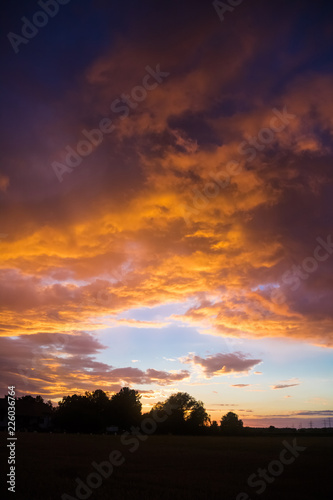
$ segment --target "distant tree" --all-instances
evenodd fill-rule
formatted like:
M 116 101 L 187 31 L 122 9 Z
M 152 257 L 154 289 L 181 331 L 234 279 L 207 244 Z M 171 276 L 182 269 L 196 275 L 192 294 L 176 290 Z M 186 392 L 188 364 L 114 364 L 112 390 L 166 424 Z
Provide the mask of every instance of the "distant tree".
M 61 401 L 58 402 L 58 407 L 55 414 L 55 426 L 68 432 L 95 432 L 98 426 L 96 416 L 93 411 L 91 403 L 89 402 L 89 398 L 85 395 L 81 395 L 73 394 L 75 395 L 64 396 Z
M 210 428 L 210 432 L 213 434 L 218 434 L 219 430 L 219 427 L 217 421 L 213 420 L 215 421 L 211 422 Z
M 43 397 L 39 395 L 35 397 L 34 397 L 30 395 L 26 395 L 19 398 L 18 399 L 18 403 L 20 407 L 38 408 L 45 411 L 49 410 L 53 411 L 53 406 L 51 401 L 44 401 Z
M 173 394 L 165 401 L 163 403 L 159 402 L 153 407 L 152 412 L 157 412 L 157 415 L 164 414 L 165 416 L 165 408 L 168 407 L 172 410 L 165 421 L 160 427 L 160 430 L 166 432 L 170 432 L 178 434 L 187 433 L 198 433 L 210 420 L 202 402 L 203 401 L 198 401 L 187 393 L 183 392 L 180 392 Z
M 125 387 L 111 397 L 111 401 L 105 392 L 99 389 L 92 392 L 87 392 L 83 395 L 76 395 L 66 396 L 58 403 L 58 407 L 56 411 L 55 422 L 56 427 L 71 432 L 104 432 L 107 426 L 116 425 L 123 429 L 127 429 L 133 425 L 137 425 L 140 421 L 141 415 L 141 407 L 140 396 L 137 391 Z
M 96 431 L 104 431 L 106 427 L 110 422 L 112 413 L 111 404 L 110 400 L 108 396 L 103 390 L 98 389 L 93 392 L 86 392 L 85 395 L 89 402 L 89 407 L 94 416 L 95 428 Z
M 33 430 L 39 430 L 44 427 L 44 428 L 51 425 L 52 416 L 54 411 L 51 401 L 46 402 L 40 395 L 34 397 L 30 395 L 26 395 L 17 399 L 16 407 L 17 423 L 18 428 Z
M 243 428 L 243 421 L 239 419 L 237 415 L 233 412 L 229 412 L 221 418 L 220 427 L 222 433 L 227 434 L 238 434 L 242 432 Z
M 205 409 L 202 401 L 195 401 L 195 402 L 191 409 L 190 413 L 187 418 L 187 423 L 189 427 L 189 430 L 193 431 L 197 431 L 204 426 L 210 424 L 210 418 Z
M 143 417 L 148 417 L 152 418 L 156 415 L 157 419 L 156 420 L 158 423 L 158 428 L 160 432 L 167 432 L 167 424 L 166 419 L 167 421 L 169 417 L 167 413 L 166 415 L 165 408 L 165 402 L 157 402 L 151 409 L 148 413 L 144 414 Z
M 114 424 L 125 430 L 129 429 L 131 426 L 135 426 L 139 424 L 141 419 L 141 415 L 142 405 L 140 400 L 142 396 L 135 390 L 131 389 L 128 387 L 123 387 L 118 393 L 114 394 L 111 398 L 110 407 L 112 418 L 112 424 Z
M 66 396 L 58 403 L 58 407 L 55 412 L 55 425 L 60 428 L 69 432 L 94 432 L 96 433 L 104 431 L 110 419 L 110 401 L 106 393 L 101 390 L 97 390 L 93 392 L 87 392 L 83 395 L 79 395 L 75 394 L 71 396 Z
M 98 389 L 93 392 L 90 392 L 86 391 L 85 394 L 90 404 L 95 408 L 98 413 L 102 413 L 106 412 L 109 408 L 110 404 L 110 400 L 107 394 L 102 390 Z

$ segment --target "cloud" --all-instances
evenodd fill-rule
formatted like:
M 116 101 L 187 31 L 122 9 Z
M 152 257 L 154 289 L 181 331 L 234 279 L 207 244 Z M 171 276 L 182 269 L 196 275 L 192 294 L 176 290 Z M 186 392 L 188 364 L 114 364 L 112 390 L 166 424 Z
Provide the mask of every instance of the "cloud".
M 271 386 L 271 389 L 282 389 L 295 386 L 300 385 L 299 383 L 296 383 L 292 384 L 280 384 Z
M 14 331 L 26 333 L 67 328 L 88 329 L 107 313 L 116 315 L 141 305 L 148 306 L 191 299 L 196 304 L 178 318 L 185 323 L 208 330 L 212 335 L 241 337 L 289 337 L 322 345 L 332 345 L 331 281 L 328 261 L 321 262 L 315 277 L 302 282 L 296 294 L 287 287 L 285 304 L 277 305 L 270 298 L 274 286 L 289 267 L 288 261 L 300 261 L 312 254 L 318 232 L 316 222 L 295 240 L 292 229 L 303 216 L 312 221 L 315 206 L 318 220 L 325 221 L 325 214 L 329 208 L 329 196 L 323 193 L 329 184 L 328 152 L 319 150 L 321 160 L 314 177 L 311 158 L 294 148 L 293 142 L 303 130 L 304 116 L 315 129 L 309 103 L 312 86 L 302 82 L 301 90 L 295 84 L 280 98 L 281 110 L 287 101 L 287 108 L 297 116 L 294 126 L 277 137 L 278 149 L 264 151 L 256 160 L 256 168 L 245 169 L 205 207 L 195 210 L 190 226 L 184 222 L 182 205 L 192 206 L 196 195 L 198 203 L 212 172 L 218 173 L 227 162 L 236 158 L 243 164 L 245 160 L 237 150 L 245 135 L 258 131 L 272 119 L 272 104 L 258 108 L 253 101 L 245 111 L 233 113 L 227 118 L 222 114 L 207 121 L 219 138 L 224 136 L 224 142 L 206 145 L 199 131 L 208 124 L 206 119 L 195 135 L 190 129 L 185 114 L 193 111 L 185 98 L 182 112 L 176 103 L 171 109 L 169 102 L 182 93 L 197 75 L 195 71 L 183 79 L 168 82 L 154 104 L 159 123 L 149 122 L 150 131 L 137 129 L 134 118 L 133 138 L 138 134 L 132 161 L 144 180 L 141 184 L 134 173 L 109 196 L 109 169 L 105 171 L 105 185 L 99 186 L 99 198 L 89 212 L 80 204 L 81 195 L 69 197 L 64 204 L 56 199 L 41 201 L 39 209 L 21 210 L 7 201 L 4 219 L 7 225 L 15 228 L 11 237 L 2 242 L 2 276 L 1 302 L 6 309 L 2 327 L 7 335 Z M 205 72 L 200 70 L 202 88 L 196 84 L 204 106 L 215 88 L 216 68 L 212 63 Z M 114 52 L 105 63 L 96 63 L 96 75 L 104 74 L 106 90 L 118 59 Z M 330 127 L 330 118 L 322 101 L 313 103 L 318 112 L 320 127 Z M 327 95 L 332 83 L 328 78 L 314 77 L 310 83 Z M 135 319 L 120 319 L 129 326 L 160 328 L 168 322 L 145 323 Z M 191 153 L 179 144 L 180 137 L 198 145 Z M 171 116 L 185 122 L 181 128 L 169 127 Z M 95 177 L 82 174 L 82 183 L 90 186 Z M 268 159 L 273 152 L 276 169 L 270 169 Z M 204 293 L 215 295 L 214 301 L 201 299 Z M 126 204 L 117 199 L 123 188 Z M 129 52 L 129 47 L 122 47 L 123 53 Z M 158 148 L 152 154 L 151 144 Z M 251 59 L 251 52 L 243 56 Z M 321 227 L 324 238 L 326 227 Z M 104 318 L 99 325 L 105 326 Z
M 146 321 L 130 319 L 118 319 L 117 321 L 120 325 L 124 325 L 132 327 L 141 328 L 162 328 L 169 325 L 169 323 L 167 322 L 150 321 Z
M 151 399 L 156 398 L 157 394 L 158 394 L 157 391 L 151 390 L 139 390 L 139 393 L 142 395 L 143 399 Z
M 9 177 L 0 173 L 0 191 L 5 192 L 6 192 L 7 189 L 9 185 Z
M 215 355 L 211 355 L 204 358 L 191 354 L 181 360 L 185 363 L 190 363 L 196 365 L 201 366 L 204 374 L 207 378 L 233 373 L 243 373 L 248 374 L 251 369 L 256 365 L 263 361 L 259 359 L 248 358 L 245 354 L 238 352 L 233 353 L 219 353 Z
M 185 137 L 184 138 L 184 133 L 178 130 L 172 130 L 171 132 L 174 136 L 176 140 L 176 145 L 177 145 L 183 149 L 186 153 L 190 154 L 195 153 L 198 149 L 198 145 L 196 141 L 192 141 L 192 140 Z
M 294 415 L 303 416 L 333 416 L 333 410 L 309 410 L 305 411 L 300 411 L 296 413 L 294 413 Z
M 128 14 L 127 37 L 115 29 L 111 42 L 83 59 L 67 54 L 67 64 L 57 59 L 67 79 L 67 67 L 76 72 L 69 89 L 63 81 L 48 86 L 39 77 L 40 61 L 31 60 L 29 78 L 18 81 L 16 73 L 6 75 L 11 90 L 19 87 L 17 103 L 5 116 L 16 118 L 12 124 L 8 118 L 3 134 L 3 158 L 0 177 L 1 209 L 1 248 L 0 280 L 1 342 L 11 362 L 4 360 L 4 381 L 10 373 L 19 383 L 16 365 L 25 365 L 34 348 L 41 360 L 41 366 L 26 370 L 30 390 L 58 393 L 82 388 L 88 384 L 116 389 L 125 380 L 131 383 L 173 384 L 175 374 L 157 370 L 150 372 L 127 367 L 116 368 L 96 361 L 104 348 L 97 338 L 100 330 L 108 326 L 162 329 L 175 319 L 208 335 L 241 339 L 283 338 L 333 348 L 333 301 L 332 255 L 293 290 L 284 281 L 285 272 L 313 255 L 318 235 L 326 240 L 331 230 L 332 170 L 332 77 L 318 65 L 309 72 L 310 62 L 326 52 L 330 18 L 323 20 L 322 35 L 313 40 L 306 30 L 294 45 L 294 23 L 299 21 L 299 6 L 285 2 L 280 12 L 285 24 L 285 37 L 281 47 L 281 27 L 267 1 L 256 10 L 243 5 L 233 22 L 221 25 L 211 5 L 204 2 L 168 2 L 163 9 L 149 9 L 142 14 L 139 6 Z M 59 184 L 50 166 L 54 158 L 63 159 L 67 143 L 74 147 L 83 137 L 81 130 L 96 128 L 101 118 L 111 116 L 117 125 L 113 134 L 105 135 L 102 144 Z M 200 368 L 207 378 L 225 374 L 247 373 L 262 361 L 239 353 L 204 356 L 189 355 L 184 362 Z M 111 114 L 110 103 L 142 82 L 146 66 L 157 67 L 171 74 L 134 109 L 125 120 Z M 283 108 L 295 116 L 285 128 L 249 156 L 249 138 L 256 139 Z M 135 316 L 137 308 L 180 303 L 190 304 L 184 313 L 147 322 Z M 240 170 L 220 185 L 228 164 L 237 161 Z M 283 304 L 274 303 L 271 293 L 279 287 L 287 297 Z M 263 54 L 263 39 L 267 54 L 283 52 L 283 66 Z M 298 383 L 280 382 L 274 389 L 294 386 Z M 181 381 L 189 375 L 185 369 L 177 375 Z M 66 351 L 61 354 L 61 341 L 66 341 Z M 169 31 L 176 18 L 179 28 Z M 314 13 L 311 2 L 304 11 Z M 103 8 L 106 21 L 111 13 Z M 50 334 L 59 344 L 48 341 Z M 287 82 L 277 88 L 276 81 Z
M 232 387 L 236 387 L 241 388 L 246 387 L 252 385 L 250 384 L 234 384 L 230 386 Z
M 314 417 L 318 417 L 322 416 L 323 417 L 327 416 L 328 417 L 333 416 L 333 410 L 297 410 L 299 411 L 290 412 L 283 414 L 262 415 L 262 417 L 295 417 L 300 416 L 309 417 L 313 416 Z
M 46 397 L 58 398 L 70 393 L 100 388 L 107 391 L 118 391 L 124 385 L 147 385 L 167 386 L 189 378 L 190 373 L 186 370 L 168 372 L 150 368 L 146 370 L 130 367 L 116 367 L 97 361 L 96 357 L 101 350 L 105 349 L 96 336 L 85 332 L 77 332 L 70 334 L 55 334 L 43 333 L 10 337 L 0 337 L 1 355 L 0 371 L 1 379 L 6 381 L 9 373 L 13 384 L 23 393 L 39 394 Z M 6 390 L 4 383 L 0 389 Z
M 237 404 L 216 404 L 216 406 L 223 406 L 221 407 L 228 406 L 226 407 L 232 406 L 230 407 L 236 406 L 240 406 Z
M 297 380 L 299 379 L 293 379 L 289 380 L 285 380 L 279 384 L 269 386 L 272 388 L 270 389 L 285 389 L 288 387 L 295 387 L 296 385 L 300 385 L 300 382 Z

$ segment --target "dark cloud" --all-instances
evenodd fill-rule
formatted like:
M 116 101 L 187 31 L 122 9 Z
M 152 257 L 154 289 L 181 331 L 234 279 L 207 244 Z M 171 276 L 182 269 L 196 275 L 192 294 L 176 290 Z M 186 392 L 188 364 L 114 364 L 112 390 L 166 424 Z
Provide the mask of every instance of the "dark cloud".
M 333 416 L 333 410 L 313 410 L 305 411 L 299 410 L 301 411 L 297 411 L 284 414 L 261 415 L 262 418 L 268 417 L 277 418 L 284 417 L 286 418 L 291 417 L 295 417 L 299 416 L 303 417 L 318 417 L 323 416 L 323 417 L 327 416 L 328 417 Z M 323 420 L 320 421 L 323 422 Z
M 248 373 L 253 367 L 262 362 L 261 359 L 248 358 L 245 354 L 238 352 L 233 353 L 226 353 L 228 354 L 219 353 L 215 355 L 211 355 L 204 358 L 192 354 L 185 358 L 183 362 L 201 366 L 205 375 L 208 377 L 218 376 L 230 373 Z
M 333 416 L 333 410 L 310 410 L 308 411 L 301 411 L 294 414 L 294 415 L 305 416 Z
M 216 404 L 216 406 L 220 406 L 224 407 L 225 406 L 229 407 L 229 406 L 233 407 L 236 406 L 240 406 L 237 404 Z
M 299 383 L 296 383 L 292 384 L 281 384 L 272 386 L 272 389 L 282 389 L 295 386 L 300 385 Z

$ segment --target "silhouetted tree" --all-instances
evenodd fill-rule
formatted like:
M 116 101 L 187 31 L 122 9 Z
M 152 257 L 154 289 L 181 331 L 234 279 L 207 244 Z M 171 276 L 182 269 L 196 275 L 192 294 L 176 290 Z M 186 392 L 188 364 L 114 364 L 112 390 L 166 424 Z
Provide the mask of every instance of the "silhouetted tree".
M 61 429 L 70 432 L 91 432 L 96 431 L 97 423 L 96 415 L 93 412 L 91 403 L 86 395 L 79 395 L 75 394 L 70 396 L 64 396 L 62 400 L 58 402 L 58 406 L 55 417 L 55 425 Z
M 135 426 L 139 424 L 141 419 L 141 415 L 142 405 L 140 400 L 141 396 L 138 391 L 131 389 L 128 387 L 123 387 L 118 393 L 114 394 L 111 398 L 111 406 L 112 424 L 114 424 L 125 430 L 129 429 L 131 426 Z
M 189 433 L 196 433 L 200 432 L 201 428 L 207 424 L 210 420 L 202 402 L 203 401 L 198 401 L 187 393 L 183 392 L 179 392 L 174 394 L 173 394 L 163 403 L 159 402 L 153 407 L 152 412 L 157 412 L 158 415 L 166 414 L 165 409 L 166 407 L 170 408 L 168 418 L 160 426 L 160 430 L 166 432 L 170 432 L 178 434 Z
M 219 432 L 219 427 L 217 421 L 214 420 L 211 424 L 210 427 L 210 433 L 215 434 L 213 435 L 217 435 Z
M 51 424 L 52 415 L 54 412 L 51 401 L 44 401 L 42 397 L 38 395 L 39 396 L 34 397 L 30 395 L 26 395 L 17 399 L 16 407 L 17 425 L 18 429 L 38 430 L 48 428 Z
M 112 412 L 111 403 L 109 398 L 107 394 L 102 390 L 98 389 L 93 392 L 86 392 L 85 395 L 88 399 L 91 410 L 94 415 L 95 427 L 96 431 L 104 431 L 106 427 L 112 419 Z
M 198 432 L 201 428 L 210 423 L 210 418 L 205 409 L 202 401 L 195 401 L 195 402 L 187 418 L 187 423 L 190 431 L 194 432 Z
M 243 428 L 243 421 L 238 418 L 237 414 L 236 414 L 232 412 L 229 412 L 221 418 L 220 427 L 222 433 L 225 434 L 238 434 L 242 432 Z
M 30 395 L 26 395 L 19 398 L 18 399 L 19 403 L 20 401 L 22 406 L 23 405 L 32 407 L 36 407 L 37 404 L 40 408 L 48 408 L 52 410 L 53 406 L 51 401 L 44 401 L 43 397 L 39 395 L 37 395 L 34 399 L 34 397 Z
M 106 393 L 101 390 L 97 390 L 93 392 L 87 392 L 83 395 L 78 395 L 66 396 L 58 403 L 58 407 L 55 413 L 55 425 L 61 429 L 71 432 L 103 432 L 111 419 L 111 403 Z
M 104 432 L 107 426 L 116 425 L 121 429 L 127 429 L 140 423 L 141 413 L 141 407 L 140 396 L 138 392 L 127 387 L 125 387 L 111 397 L 111 401 L 105 392 L 99 389 L 92 392 L 87 392 L 83 395 L 79 395 L 65 396 L 58 404 L 55 417 L 55 425 L 60 429 L 70 432 Z

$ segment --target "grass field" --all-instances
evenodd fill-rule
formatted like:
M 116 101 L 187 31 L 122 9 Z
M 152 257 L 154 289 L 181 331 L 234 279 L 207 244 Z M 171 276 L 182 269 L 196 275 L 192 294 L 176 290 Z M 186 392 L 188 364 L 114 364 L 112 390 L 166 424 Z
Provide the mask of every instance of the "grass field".
M 125 462 L 115 468 L 109 478 L 102 480 L 101 486 L 81 498 L 104 500 L 190 500 L 237 500 L 251 499 L 288 500 L 324 500 L 333 498 L 333 437 L 297 436 L 297 445 L 306 447 L 292 463 L 284 467 L 275 478 L 269 474 L 270 484 L 262 479 L 262 483 L 267 485 L 262 495 L 255 492 L 262 488 L 247 485 L 250 474 L 257 474 L 258 468 L 266 469 L 272 460 L 279 460 L 279 456 L 284 447 L 283 440 L 291 444 L 295 436 L 249 437 L 226 437 L 150 436 L 138 446 L 137 450 L 131 452 L 132 445 L 121 443 L 119 436 L 23 433 L 17 435 L 16 494 L 7 491 L 5 476 L 8 472 L 6 440 L 7 435 L 1 432 L 1 498 L 12 498 L 16 500 L 60 500 L 64 492 L 75 499 L 76 477 L 80 478 L 86 483 L 87 476 L 96 470 L 91 465 L 94 461 L 98 463 L 108 460 L 111 450 L 119 450 Z M 289 451 L 287 457 L 293 457 Z

